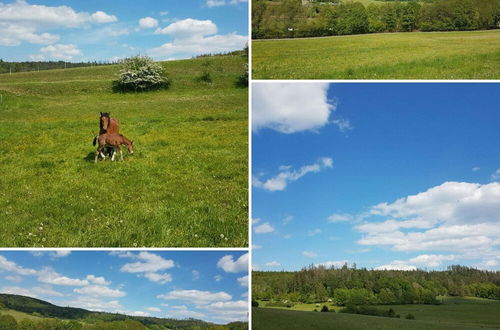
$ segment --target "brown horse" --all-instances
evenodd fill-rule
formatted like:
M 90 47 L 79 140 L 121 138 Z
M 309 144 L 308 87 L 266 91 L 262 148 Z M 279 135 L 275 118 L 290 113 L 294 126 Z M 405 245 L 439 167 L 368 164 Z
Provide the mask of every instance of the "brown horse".
M 99 119 L 100 123 L 99 134 L 109 133 L 111 134 L 115 133 L 119 134 L 119 120 L 115 118 L 111 118 L 109 112 L 100 112 L 100 117 Z M 107 147 L 105 151 L 106 154 L 109 154 L 110 157 L 113 157 L 113 153 L 114 149 L 109 147 Z M 95 136 L 93 140 L 93 144 L 95 147 L 98 136 Z
M 133 154 L 133 142 L 122 135 L 116 133 L 112 134 L 108 133 L 103 133 L 98 136 L 97 139 L 99 143 L 98 147 L 95 154 L 95 158 L 94 162 L 97 163 L 98 157 L 100 154 L 103 159 L 105 159 L 105 155 L 102 151 L 107 147 L 113 147 L 113 152 L 111 158 L 112 162 L 118 149 L 120 153 L 120 160 L 123 161 L 123 156 L 122 152 L 121 145 L 126 145 L 128 150 L 130 154 Z

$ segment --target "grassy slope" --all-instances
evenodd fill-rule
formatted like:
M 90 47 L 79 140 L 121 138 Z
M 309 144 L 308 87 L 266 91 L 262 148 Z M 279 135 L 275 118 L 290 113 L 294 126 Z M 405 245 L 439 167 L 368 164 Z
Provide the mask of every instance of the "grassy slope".
M 271 308 L 254 308 L 252 312 L 252 321 L 254 329 L 444 329 L 463 329 L 496 328 L 500 327 L 500 320 L 497 315 L 500 308 L 500 301 L 472 298 L 447 298 L 442 305 L 408 305 L 376 306 L 381 309 L 392 308 L 403 317 L 410 312 L 415 316 L 417 320 L 398 319 L 336 313 L 319 313 L 303 311 L 310 310 L 308 306 L 294 306 L 297 310 L 286 310 Z
M 243 70 L 242 57 L 231 56 L 170 62 L 165 65 L 173 83 L 168 90 L 141 94 L 117 94 L 110 91 L 118 67 L 112 66 L 0 75 L 0 94 L 4 95 L 0 109 L 0 167 L 2 171 L 0 178 L 0 216 L 3 225 L 0 234 L 1 246 L 70 246 L 74 247 L 127 246 L 169 247 L 186 246 L 247 246 L 248 215 L 247 194 L 248 163 L 247 148 L 247 89 L 234 87 L 234 83 Z M 121 163 L 107 161 L 94 164 L 92 138 L 98 131 L 98 116 L 100 111 L 109 111 L 121 121 L 121 133 L 135 141 L 135 153 L 131 157 L 124 149 L 125 161 Z M 197 81 L 207 62 L 214 82 L 210 84 Z
M 252 78 L 257 79 L 496 79 L 500 78 L 500 30 L 488 31 L 429 33 L 395 33 L 302 39 L 252 41 Z

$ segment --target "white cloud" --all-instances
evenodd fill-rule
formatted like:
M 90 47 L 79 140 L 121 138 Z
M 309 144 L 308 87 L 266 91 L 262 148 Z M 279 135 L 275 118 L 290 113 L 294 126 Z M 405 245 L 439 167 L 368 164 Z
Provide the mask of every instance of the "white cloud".
M 25 288 L 13 286 L 4 287 L 0 288 L 0 292 L 9 294 L 13 294 L 32 297 L 54 296 L 61 297 L 65 295 L 61 293 L 52 289 L 52 287 L 48 286 L 39 287 Z
M 140 252 L 138 255 L 134 254 L 128 257 L 141 260 L 133 263 L 128 263 L 122 266 L 120 270 L 123 272 L 135 273 L 152 272 L 156 272 L 162 270 L 168 269 L 174 267 L 174 263 L 173 260 L 165 259 L 159 255 L 148 252 Z
M 89 284 L 88 280 L 75 279 L 64 276 L 58 273 L 50 267 L 44 267 L 37 273 L 38 277 L 38 281 L 44 283 L 56 285 L 67 286 L 84 286 Z
M 161 309 L 156 307 L 149 307 L 145 309 L 149 311 L 152 312 L 161 312 Z
M 481 184 L 460 182 L 447 182 L 419 194 L 402 198 L 392 203 L 382 203 L 375 206 L 371 209 L 370 214 L 391 218 L 383 222 L 370 222 L 354 227 L 366 235 L 357 242 L 366 245 L 388 245 L 398 251 L 418 251 L 433 250 L 458 252 L 469 254 L 474 253 L 479 256 L 495 252 L 495 247 L 500 245 L 500 183 Z
M 148 29 L 153 28 L 158 26 L 158 20 L 155 19 L 151 17 L 144 17 L 139 20 L 139 24 L 140 28 L 144 29 Z
M 334 106 L 328 102 L 327 92 L 329 87 L 329 83 L 254 83 L 252 94 L 252 126 L 254 131 L 264 128 L 269 128 L 286 134 L 309 130 L 316 130 L 322 127 L 328 123 L 331 112 L 335 110 Z
M 90 21 L 94 23 L 108 23 L 117 21 L 117 20 L 116 16 L 112 15 L 109 15 L 102 11 L 97 11 L 90 16 Z
M 192 280 L 194 281 L 199 279 L 200 277 L 200 272 L 196 270 L 192 270 Z
M 472 170 L 474 172 L 476 172 L 480 170 L 480 167 L 473 167 Z
M 408 260 L 408 263 L 414 264 L 418 264 L 427 267 L 436 267 L 441 265 L 443 261 L 453 261 L 456 257 L 453 255 L 433 255 L 423 254 L 425 255 L 420 255 L 416 257 L 412 258 Z
M 255 227 L 254 228 L 255 233 L 261 234 L 266 233 L 270 233 L 274 231 L 274 229 L 272 225 L 267 222 L 264 223 Z
M 77 12 L 70 7 L 66 6 L 61 6 L 53 7 L 41 5 L 32 5 L 22 0 L 18 0 L 8 4 L 0 3 L 0 45 L 7 46 L 16 46 L 24 42 L 36 44 L 50 44 L 58 41 L 60 36 L 40 31 L 55 28 L 76 28 L 95 23 L 107 23 L 117 21 L 116 17 L 101 11 L 90 14 L 86 12 Z
M 31 269 L 22 267 L 17 265 L 15 262 L 10 261 L 4 257 L 5 256 L 0 255 L 0 271 L 6 271 L 13 272 L 19 275 L 34 275 L 37 273 L 36 270 Z
M 234 273 L 244 272 L 248 272 L 249 253 L 246 253 L 242 255 L 235 261 L 233 260 L 233 256 L 231 255 L 226 255 L 219 260 L 217 264 L 217 268 L 222 268 L 225 272 Z
M 220 275 L 215 275 L 214 278 L 216 282 L 219 282 L 224 278 Z
M 206 315 L 197 311 L 189 310 L 187 306 L 183 305 L 179 306 L 172 306 L 170 311 L 166 312 L 168 317 L 177 318 L 196 318 L 201 319 L 206 318 Z
M 172 281 L 172 277 L 170 274 L 166 273 L 160 274 L 161 273 L 147 272 L 149 273 L 144 273 L 144 277 L 145 277 L 151 281 L 154 282 L 156 282 L 160 284 L 165 284 Z
M 260 222 L 262 220 L 259 218 L 255 218 L 253 219 L 252 220 L 252 224 L 256 224 Z
M 263 247 L 261 245 L 253 244 L 252 245 L 252 249 L 255 249 L 253 250 L 257 249 L 261 249 Z
M 219 292 L 215 292 L 195 290 L 174 290 L 166 294 L 161 294 L 156 297 L 159 298 L 169 300 L 176 300 L 187 301 L 194 304 L 206 304 L 212 302 L 223 301 L 227 301 L 232 299 L 231 295 L 223 291 Z
M 491 176 L 491 180 L 496 181 L 500 180 L 500 169 L 497 169 Z
M 322 232 L 321 229 L 317 228 L 316 229 L 309 231 L 307 235 L 310 236 L 314 236 L 321 233 Z
M 90 283 L 92 283 L 100 285 L 106 285 L 106 286 L 111 284 L 111 282 L 110 281 L 106 281 L 104 277 L 97 277 L 94 275 L 87 275 L 86 278 Z
M 303 255 L 307 257 L 308 257 L 312 258 L 317 257 L 317 253 L 309 251 L 303 251 L 302 254 Z
M 17 283 L 22 282 L 23 278 L 23 277 L 16 275 L 8 275 L 4 277 L 7 280 L 12 282 L 16 282 Z
M 336 125 L 342 133 L 343 132 L 353 129 L 353 128 L 349 120 L 345 119 L 334 119 L 336 120 L 332 120 L 332 123 Z
M 80 294 L 92 296 L 97 297 L 105 297 L 116 298 L 123 297 L 127 294 L 126 293 L 120 290 L 116 289 L 112 289 L 106 286 L 96 285 L 90 285 L 83 287 L 74 289 L 73 291 Z
M 269 179 L 262 181 L 258 176 L 254 175 L 253 180 L 253 186 L 255 187 L 264 189 L 272 192 L 275 191 L 282 191 L 286 189 L 288 184 L 292 182 L 296 181 L 305 175 L 309 173 L 317 173 L 325 169 L 333 167 L 333 162 L 332 158 L 325 157 L 319 159 L 316 163 L 309 165 L 302 166 L 299 170 L 293 170 L 289 167 L 283 168 L 279 174 Z
M 75 299 L 64 303 L 66 305 L 74 307 L 81 308 L 98 311 L 103 311 L 116 312 L 123 311 L 123 307 L 118 300 L 104 300 L 99 297 L 91 296 L 83 295 L 85 296 L 79 296 Z
M 243 48 L 248 41 L 248 37 L 239 35 L 234 33 L 223 35 L 217 35 L 217 26 L 210 20 L 199 20 L 188 18 L 171 24 L 164 28 L 158 28 L 154 33 L 171 35 L 175 38 L 172 42 L 166 43 L 156 48 L 149 49 L 147 53 L 151 56 L 158 58 L 189 57 L 199 54 L 227 52 Z
M 248 312 L 248 302 L 243 300 L 238 301 L 216 302 L 203 306 L 199 307 L 210 312 L 216 319 L 223 320 L 227 322 L 238 321 L 246 321 Z
M 242 286 L 244 287 L 248 287 L 249 277 L 248 275 L 241 277 L 237 279 L 238 283 Z
M 53 45 L 49 45 L 40 49 L 40 54 L 31 55 L 30 58 L 33 60 L 61 60 L 68 61 L 78 56 L 82 55 L 81 51 L 75 45 L 71 44 L 55 44 Z
M 285 217 L 282 221 L 283 224 L 286 225 L 294 219 L 294 217 L 292 216 L 289 216 Z
M 68 256 L 72 253 L 71 252 L 70 250 L 57 250 L 51 253 L 51 255 L 52 257 L 56 258 L 60 258 Z
M 226 1 L 224 0 L 207 0 L 206 2 L 206 6 L 209 7 L 217 7 L 226 5 Z
M 353 220 L 353 216 L 349 214 L 333 214 L 328 217 L 328 222 L 334 223 L 337 222 L 348 222 Z
M 272 261 L 265 264 L 266 267 L 277 267 L 282 265 L 278 262 L 276 261 Z
M 387 265 L 383 265 L 375 268 L 375 270 L 389 270 L 408 271 L 413 271 L 417 269 L 416 267 L 412 265 L 398 264 L 389 264 Z

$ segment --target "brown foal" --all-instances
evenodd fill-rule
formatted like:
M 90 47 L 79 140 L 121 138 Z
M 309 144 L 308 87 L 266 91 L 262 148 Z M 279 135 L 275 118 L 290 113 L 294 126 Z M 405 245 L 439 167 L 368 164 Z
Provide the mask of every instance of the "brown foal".
M 126 145 L 128 150 L 130 154 L 133 154 L 133 142 L 120 134 L 114 133 L 113 134 L 109 133 L 102 133 L 97 138 L 98 143 L 98 147 L 95 154 L 95 163 L 97 163 L 98 157 L 100 154 L 103 159 L 105 159 L 105 155 L 103 152 L 106 147 L 112 147 L 114 151 L 112 154 L 111 159 L 113 162 L 117 149 L 120 153 L 120 160 L 123 161 L 123 156 L 122 152 L 121 145 Z

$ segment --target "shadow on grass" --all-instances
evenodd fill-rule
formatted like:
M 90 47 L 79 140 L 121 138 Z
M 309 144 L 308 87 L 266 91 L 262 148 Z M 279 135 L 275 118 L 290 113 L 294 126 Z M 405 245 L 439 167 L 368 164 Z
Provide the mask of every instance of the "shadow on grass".
M 95 156 L 95 151 L 91 152 L 89 152 L 87 156 L 83 158 L 84 161 L 89 162 L 94 162 Z

